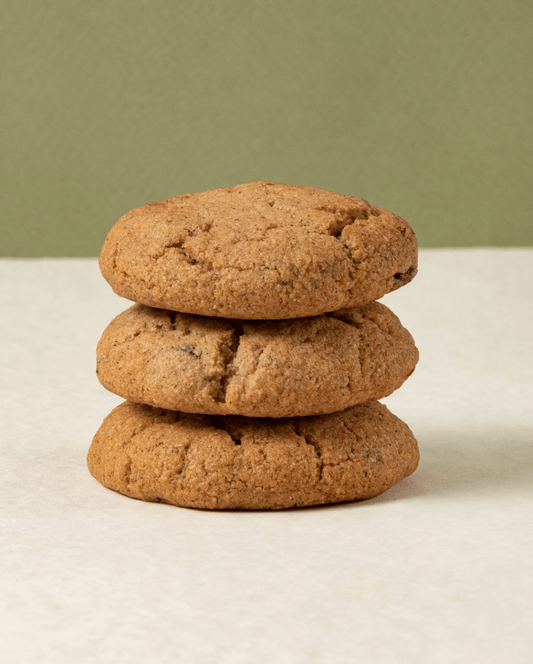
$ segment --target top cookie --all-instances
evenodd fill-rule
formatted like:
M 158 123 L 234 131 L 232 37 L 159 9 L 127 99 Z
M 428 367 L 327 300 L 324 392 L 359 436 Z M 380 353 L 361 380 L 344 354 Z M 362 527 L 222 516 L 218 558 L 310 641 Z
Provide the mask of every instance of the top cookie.
M 411 281 L 417 272 L 417 240 L 410 226 L 401 218 L 362 199 L 310 187 L 264 182 L 253 182 L 234 187 L 178 196 L 158 203 L 149 203 L 133 210 L 119 219 L 109 232 L 100 255 L 100 267 L 103 275 L 118 295 L 146 305 L 199 315 L 247 319 L 283 319 L 316 315 L 373 301 Z

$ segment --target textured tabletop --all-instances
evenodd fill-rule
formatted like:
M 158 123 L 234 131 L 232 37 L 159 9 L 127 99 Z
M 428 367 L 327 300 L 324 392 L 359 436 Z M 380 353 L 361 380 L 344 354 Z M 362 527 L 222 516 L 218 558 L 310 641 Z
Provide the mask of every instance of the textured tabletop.
M 533 249 L 422 250 L 418 275 L 412 283 L 382 300 L 412 333 L 422 354 L 419 366 L 402 388 L 383 402 L 412 428 L 420 444 L 421 462 L 417 472 L 376 499 L 354 504 L 277 512 L 208 512 L 134 501 L 103 488 L 89 474 L 84 460 L 92 438 L 104 417 L 121 399 L 103 390 L 95 376 L 95 346 L 108 321 L 131 304 L 115 296 L 99 274 L 96 259 L 1 260 L 0 265 L 0 391 L 2 463 L 0 467 L 0 661 L 26 664 L 79 662 L 263 664 L 470 662 L 518 664 L 533 659 L 533 556 L 533 340 Z

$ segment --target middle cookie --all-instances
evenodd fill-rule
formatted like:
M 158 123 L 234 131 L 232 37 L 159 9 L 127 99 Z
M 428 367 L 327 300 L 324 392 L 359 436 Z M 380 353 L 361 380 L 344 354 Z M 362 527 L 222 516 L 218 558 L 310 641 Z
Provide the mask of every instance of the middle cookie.
M 127 400 L 166 409 L 202 414 L 234 414 L 255 417 L 288 417 L 327 414 L 358 404 L 381 399 L 396 390 L 413 371 L 418 360 L 418 351 L 410 334 L 391 311 L 381 303 L 373 302 L 314 317 L 272 321 L 248 321 L 206 317 L 158 309 L 136 304 L 114 319 L 105 331 L 97 347 L 97 374 L 104 387 Z

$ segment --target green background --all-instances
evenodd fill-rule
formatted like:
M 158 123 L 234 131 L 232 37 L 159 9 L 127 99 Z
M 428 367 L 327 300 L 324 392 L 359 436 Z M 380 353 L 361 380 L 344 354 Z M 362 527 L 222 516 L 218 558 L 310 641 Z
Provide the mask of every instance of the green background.
M 529 0 L 351 0 L 93 0 L 86 2 L 71 0 L 0 0 L 0 254 L 6 256 L 96 256 L 109 228 L 119 216 L 137 205 L 186 193 L 262 179 L 308 185 L 361 196 L 406 218 L 414 228 L 422 246 L 533 246 L 533 39 L 533 2 Z

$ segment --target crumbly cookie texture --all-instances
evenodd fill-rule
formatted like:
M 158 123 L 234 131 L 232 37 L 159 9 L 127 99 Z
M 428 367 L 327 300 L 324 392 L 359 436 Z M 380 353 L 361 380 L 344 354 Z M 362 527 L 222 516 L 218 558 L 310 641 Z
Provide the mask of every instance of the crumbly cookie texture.
M 419 457 L 417 443 L 410 429 L 378 402 L 355 406 L 334 414 L 303 418 L 271 419 L 193 415 L 125 402 L 114 410 L 104 421 L 94 439 L 88 454 L 88 464 L 91 474 L 106 487 L 136 499 L 169 503 L 181 506 L 214 509 L 275 509 L 359 500 L 379 495 L 416 469 Z
M 117 294 L 134 301 L 155 307 L 202 315 L 246 319 L 283 319 L 316 315 L 376 300 L 412 280 L 417 270 L 417 240 L 408 223 L 390 212 L 373 206 L 363 199 L 310 187 L 264 182 L 254 182 L 234 187 L 178 196 L 158 203 L 149 203 L 126 214 L 111 228 L 100 253 L 100 270 Z
M 137 304 L 115 318 L 103 334 L 97 349 L 97 374 L 103 386 L 128 400 L 166 409 L 208 414 L 236 414 L 254 417 L 287 417 L 330 413 L 356 404 L 381 399 L 396 390 L 414 370 L 418 359 L 418 351 L 411 336 L 392 312 L 382 304 L 375 302 L 315 317 L 273 321 L 231 320 L 178 313 Z

